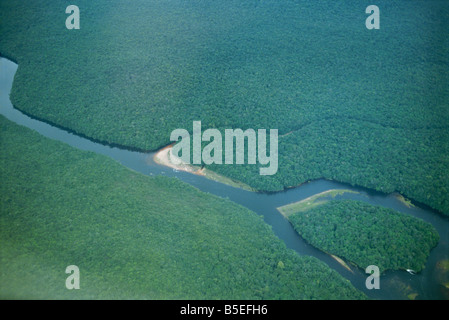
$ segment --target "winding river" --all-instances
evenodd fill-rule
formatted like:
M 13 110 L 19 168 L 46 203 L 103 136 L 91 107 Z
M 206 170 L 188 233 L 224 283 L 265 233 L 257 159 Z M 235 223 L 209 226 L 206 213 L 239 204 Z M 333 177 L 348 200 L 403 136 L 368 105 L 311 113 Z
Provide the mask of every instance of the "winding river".
M 409 207 L 392 195 L 388 195 L 366 189 L 332 181 L 318 180 L 281 192 L 270 194 L 249 192 L 207 179 L 201 176 L 175 170 L 159 165 L 153 161 L 153 153 L 144 153 L 126 150 L 101 144 L 35 119 L 30 118 L 13 107 L 9 99 L 9 95 L 17 68 L 16 64 L 4 58 L 0 58 L 0 113 L 13 122 L 31 128 L 46 137 L 66 143 L 78 149 L 90 151 L 110 157 L 127 167 L 147 175 L 163 175 L 177 178 L 203 191 L 228 199 L 245 207 L 263 216 L 265 222 L 272 226 L 273 231 L 287 246 L 301 255 L 308 255 L 318 258 L 350 281 L 357 288 L 371 298 L 378 299 L 407 299 L 407 294 L 417 294 L 417 299 L 449 299 L 445 294 L 442 286 L 439 282 L 439 271 L 437 267 L 437 262 L 449 258 L 449 219 L 428 208 L 417 206 Z M 439 244 L 432 250 L 425 269 L 417 275 L 412 275 L 405 271 L 389 271 L 380 276 L 380 290 L 368 290 L 365 286 L 365 281 L 367 276 L 362 269 L 351 266 L 351 271 L 346 269 L 330 256 L 313 247 L 303 240 L 294 230 L 290 223 L 278 212 L 276 208 L 283 205 L 298 201 L 330 189 L 350 189 L 358 193 L 346 193 L 336 197 L 343 199 L 352 199 L 364 201 L 368 203 L 394 209 L 427 221 L 435 227 L 440 236 Z

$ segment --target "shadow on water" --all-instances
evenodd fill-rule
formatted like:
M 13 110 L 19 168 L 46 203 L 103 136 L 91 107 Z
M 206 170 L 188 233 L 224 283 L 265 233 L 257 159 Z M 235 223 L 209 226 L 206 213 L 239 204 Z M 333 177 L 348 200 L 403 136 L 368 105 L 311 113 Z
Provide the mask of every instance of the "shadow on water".
M 101 154 L 112 158 L 129 168 L 147 175 L 163 175 L 177 178 L 205 192 L 225 198 L 246 207 L 262 216 L 279 238 L 284 241 L 287 247 L 295 250 L 298 254 L 312 256 L 320 260 L 349 280 L 357 288 L 373 299 L 406 299 L 409 294 L 417 294 L 417 299 L 445 299 L 438 281 L 437 262 L 443 259 L 448 259 L 449 251 L 449 220 L 427 208 L 415 206 L 409 207 L 392 195 L 387 195 L 359 187 L 354 187 L 347 184 L 325 180 L 316 180 L 285 191 L 271 194 L 250 192 L 239 189 L 210 180 L 200 176 L 178 171 L 156 164 L 153 160 L 154 153 L 144 153 L 102 144 L 30 117 L 15 109 L 10 102 L 9 97 L 17 64 L 0 57 L 0 113 L 10 120 L 18 124 L 32 129 L 46 137 L 66 143 L 76 148 Z M 358 193 L 345 193 L 337 198 L 359 200 L 403 212 L 424 220 L 432 224 L 440 234 L 440 241 L 437 247 L 433 249 L 424 270 L 416 275 L 411 275 L 405 271 L 389 271 L 381 276 L 381 290 L 367 290 L 365 284 L 367 274 L 359 268 L 350 265 L 351 271 L 346 269 L 330 256 L 310 245 L 296 233 L 291 224 L 278 212 L 276 208 L 289 203 L 296 202 L 316 194 L 331 189 L 349 189 Z

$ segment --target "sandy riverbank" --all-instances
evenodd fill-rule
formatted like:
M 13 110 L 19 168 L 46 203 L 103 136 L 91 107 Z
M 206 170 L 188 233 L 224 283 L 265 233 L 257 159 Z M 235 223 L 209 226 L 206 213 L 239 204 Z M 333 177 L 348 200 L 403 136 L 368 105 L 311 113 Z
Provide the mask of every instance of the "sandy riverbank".
M 234 187 L 243 189 L 249 191 L 256 191 L 249 186 L 241 182 L 233 180 L 210 170 L 193 165 L 184 163 L 179 157 L 174 156 L 171 152 L 173 144 L 162 149 L 156 153 L 153 157 L 154 162 L 161 165 L 171 168 L 175 170 L 187 172 L 192 174 L 199 175 L 203 176 L 211 180 L 226 184 Z
M 157 163 L 174 169 L 179 171 L 183 171 L 198 175 L 204 175 L 204 168 L 199 168 L 199 167 L 184 163 L 181 159 L 175 156 L 171 153 L 173 145 L 169 145 L 158 152 L 154 155 L 153 160 Z

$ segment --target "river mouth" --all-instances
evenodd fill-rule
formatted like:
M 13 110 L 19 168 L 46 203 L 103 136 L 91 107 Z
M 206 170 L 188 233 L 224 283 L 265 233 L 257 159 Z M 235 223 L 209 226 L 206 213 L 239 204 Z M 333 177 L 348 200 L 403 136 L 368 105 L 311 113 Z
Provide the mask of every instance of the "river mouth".
M 322 179 L 306 183 L 300 186 L 276 193 L 259 193 L 241 189 L 211 180 L 207 179 L 201 175 L 197 175 L 160 165 L 153 160 L 155 153 L 146 153 L 123 149 L 116 146 L 109 146 L 99 143 L 32 118 L 15 109 L 9 99 L 17 64 L 6 59 L 0 57 L 0 113 L 11 121 L 34 130 L 46 137 L 66 143 L 78 149 L 90 151 L 110 157 L 131 169 L 147 175 L 163 175 L 179 179 L 203 191 L 225 198 L 250 209 L 263 217 L 265 222 L 271 225 L 273 231 L 287 246 L 301 255 L 308 255 L 318 258 L 350 281 L 357 288 L 371 298 L 378 299 L 405 299 L 409 298 L 428 299 L 448 299 L 440 281 L 441 274 L 440 269 L 441 261 L 449 259 L 449 219 L 427 208 L 416 206 L 409 206 L 393 194 L 387 195 L 378 192 L 351 186 L 347 184 Z M 336 197 L 336 199 L 348 199 L 364 201 L 371 204 L 385 207 L 414 216 L 432 224 L 440 235 L 440 240 L 437 246 L 431 252 L 424 270 L 417 275 L 413 275 L 405 271 L 389 271 L 381 276 L 381 290 L 366 290 L 365 282 L 367 275 L 359 268 L 350 265 L 350 271 L 329 255 L 311 246 L 298 235 L 288 220 L 281 215 L 277 208 L 290 203 L 296 202 L 331 189 L 349 189 L 357 193 L 347 193 Z

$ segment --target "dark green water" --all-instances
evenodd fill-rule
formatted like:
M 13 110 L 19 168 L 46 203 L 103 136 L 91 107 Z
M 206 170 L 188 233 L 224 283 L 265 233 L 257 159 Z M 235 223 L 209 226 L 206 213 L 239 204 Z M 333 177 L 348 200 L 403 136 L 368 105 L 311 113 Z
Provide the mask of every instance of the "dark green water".
M 444 217 L 430 209 L 419 205 L 409 208 L 401 202 L 393 195 L 382 194 L 374 191 L 337 182 L 324 180 L 317 180 L 286 191 L 270 194 L 250 192 L 235 188 L 209 180 L 203 177 L 183 172 L 178 172 L 154 163 L 153 158 L 154 153 L 147 154 L 122 149 L 101 144 L 41 121 L 31 118 L 14 108 L 9 99 L 9 95 L 17 68 L 16 64 L 4 58 L 0 58 L 0 113 L 10 120 L 34 130 L 46 137 L 66 143 L 78 149 L 90 151 L 111 157 L 125 166 L 148 175 L 163 175 L 177 178 L 203 191 L 228 199 L 248 208 L 263 216 L 265 221 L 271 226 L 274 232 L 287 246 L 301 255 L 308 255 L 316 257 L 334 269 L 351 282 L 355 287 L 364 292 L 371 298 L 380 299 L 407 299 L 407 294 L 418 293 L 417 299 L 449 299 L 444 293 L 444 289 L 438 280 L 439 276 L 436 266 L 437 262 L 449 258 L 449 219 Z M 348 271 L 328 255 L 309 245 L 296 233 L 291 225 L 276 209 L 277 207 L 304 199 L 313 195 L 331 189 L 348 189 L 359 192 L 355 194 L 345 194 L 336 198 L 359 200 L 389 208 L 405 213 L 424 220 L 432 224 L 441 236 L 438 246 L 432 250 L 425 269 L 417 275 L 412 275 L 404 271 L 391 271 L 380 276 L 380 290 L 368 290 L 365 286 L 366 275 L 363 270 L 351 266 L 352 271 Z

